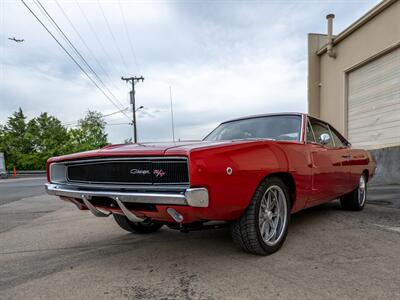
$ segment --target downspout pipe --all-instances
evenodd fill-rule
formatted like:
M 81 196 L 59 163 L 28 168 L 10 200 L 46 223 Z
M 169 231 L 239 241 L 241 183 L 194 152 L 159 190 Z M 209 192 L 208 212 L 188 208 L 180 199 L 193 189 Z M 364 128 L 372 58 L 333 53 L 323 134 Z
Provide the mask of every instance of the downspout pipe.
M 327 53 L 329 57 L 336 58 L 336 55 L 333 50 L 333 44 L 334 40 L 333 31 L 333 20 L 335 17 L 335 15 L 333 14 L 329 14 L 326 16 L 327 22 L 327 36 L 328 40 L 327 47 Z

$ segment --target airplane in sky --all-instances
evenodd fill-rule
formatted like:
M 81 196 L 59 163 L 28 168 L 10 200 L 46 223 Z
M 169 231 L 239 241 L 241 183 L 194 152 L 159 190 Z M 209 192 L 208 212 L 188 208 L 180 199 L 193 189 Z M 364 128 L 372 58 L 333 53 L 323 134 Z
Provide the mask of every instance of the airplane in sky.
M 24 42 L 24 39 L 16 39 L 15 37 L 11 38 L 10 37 L 7 39 L 14 41 L 18 43 Z

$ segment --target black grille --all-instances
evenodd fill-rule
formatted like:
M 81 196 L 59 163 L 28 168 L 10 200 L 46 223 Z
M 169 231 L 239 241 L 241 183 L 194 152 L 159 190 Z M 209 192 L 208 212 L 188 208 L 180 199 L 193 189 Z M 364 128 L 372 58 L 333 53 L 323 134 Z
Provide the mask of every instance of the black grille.
M 187 160 L 146 160 L 142 161 L 136 160 L 112 160 L 110 161 L 102 161 L 79 163 L 70 164 L 67 168 L 67 175 L 68 181 L 73 182 L 96 183 L 123 184 L 185 184 L 189 182 Z
M 182 183 L 188 183 L 188 167 L 186 161 L 172 162 L 157 161 L 152 163 L 153 171 L 153 183 L 157 184 L 158 183 L 175 183 L 173 182 Z

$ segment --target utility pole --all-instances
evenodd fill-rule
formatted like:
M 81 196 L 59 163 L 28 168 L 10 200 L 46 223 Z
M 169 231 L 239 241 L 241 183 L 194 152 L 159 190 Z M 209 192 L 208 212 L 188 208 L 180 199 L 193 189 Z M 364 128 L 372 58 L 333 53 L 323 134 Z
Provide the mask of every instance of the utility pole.
M 144 82 L 144 77 L 142 76 L 138 77 L 134 76 L 135 77 L 124 78 L 126 77 L 121 77 L 121 80 L 123 80 L 132 84 L 132 89 L 130 92 L 130 98 L 132 106 L 133 116 L 133 132 L 134 142 L 136 145 L 137 141 L 137 135 L 136 116 L 135 97 L 135 84 L 140 81 Z

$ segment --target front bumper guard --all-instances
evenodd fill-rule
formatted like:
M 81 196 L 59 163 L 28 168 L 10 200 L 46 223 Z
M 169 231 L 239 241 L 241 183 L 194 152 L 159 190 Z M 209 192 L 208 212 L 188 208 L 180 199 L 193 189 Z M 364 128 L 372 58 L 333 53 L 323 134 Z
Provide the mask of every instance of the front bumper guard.
M 160 205 L 179 205 L 195 207 L 208 207 L 209 203 L 209 196 L 207 188 L 189 188 L 181 193 L 173 193 L 139 192 L 103 190 L 94 190 L 80 189 L 74 186 L 48 183 L 45 186 L 47 194 L 78 199 L 82 199 L 84 203 L 95 216 L 102 217 L 108 216 L 109 214 L 102 212 L 89 202 L 92 197 L 107 197 L 115 200 L 125 215 L 133 222 L 140 222 L 144 219 L 139 218 L 131 212 L 125 207 L 124 202 L 129 203 L 140 203 Z

